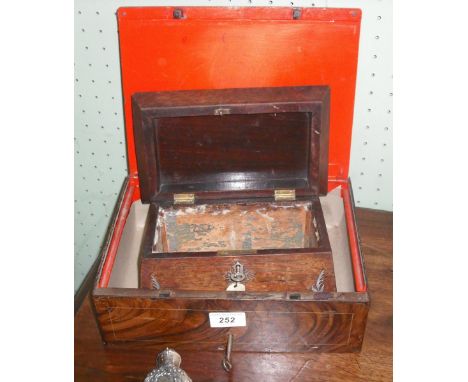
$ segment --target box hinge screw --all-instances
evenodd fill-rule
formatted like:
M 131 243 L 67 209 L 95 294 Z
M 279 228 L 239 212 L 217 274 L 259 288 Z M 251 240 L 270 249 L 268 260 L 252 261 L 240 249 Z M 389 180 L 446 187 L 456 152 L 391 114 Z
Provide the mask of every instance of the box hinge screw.
M 178 8 L 176 9 L 174 9 L 173 14 L 173 18 L 176 19 L 183 19 L 184 17 L 183 10 Z
M 296 20 L 301 18 L 302 13 L 302 9 L 300 8 L 293 8 L 293 19 Z

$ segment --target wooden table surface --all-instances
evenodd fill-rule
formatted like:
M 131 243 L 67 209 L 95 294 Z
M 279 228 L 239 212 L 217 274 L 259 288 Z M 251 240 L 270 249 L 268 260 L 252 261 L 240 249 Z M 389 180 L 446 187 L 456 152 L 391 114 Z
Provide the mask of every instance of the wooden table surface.
M 293 354 L 233 353 L 232 357 L 234 368 L 229 375 L 221 369 L 222 352 L 216 353 L 182 353 L 182 368 L 190 375 L 194 382 L 209 381 L 253 381 L 257 382 L 316 381 L 392 381 L 392 234 L 393 214 L 386 212 L 358 209 L 356 213 L 368 278 L 371 300 L 371 306 L 362 351 L 358 354 Z M 89 298 L 86 298 L 75 316 L 75 381 L 111 382 L 130 381 L 143 381 L 145 376 L 154 366 L 157 353 L 162 349 L 148 345 L 103 345 L 100 339 L 97 326 L 93 317 Z

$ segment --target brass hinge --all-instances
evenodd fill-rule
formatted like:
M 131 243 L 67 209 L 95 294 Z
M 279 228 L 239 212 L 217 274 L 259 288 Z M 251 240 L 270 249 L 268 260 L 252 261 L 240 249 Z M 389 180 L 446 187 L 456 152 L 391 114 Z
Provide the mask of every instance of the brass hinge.
M 296 196 L 295 191 L 294 189 L 281 189 L 279 190 L 275 190 L 274 193 L 275 201 L 292 200 L 296 200 Z
M 174 194 L 174 204 L 194 204 L 195 200 L 195 195 L 192 193 L 182 193 L 180 194 Z

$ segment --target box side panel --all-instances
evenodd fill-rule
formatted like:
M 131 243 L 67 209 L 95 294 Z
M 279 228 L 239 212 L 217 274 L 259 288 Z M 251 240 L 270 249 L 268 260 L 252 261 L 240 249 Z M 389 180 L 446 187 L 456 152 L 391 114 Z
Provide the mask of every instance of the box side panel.
M 343 185 L 342 192 L 343 201 L 345 210 L 347 230 L 348 230 L 348 236 L 354 275 L 356 291 L 361 292 L 367 291 L 367 281 L 361 247 L 355 215 L 355 205 L 352 192 L 352 186 L 349 178 Z
M 365 262 L 361 247 L 361 241 L 357 225 L 355 209 L 355 203 L 353 190 L 351 180 L 349 177 L 347 182 L 348 186 L 349 198 L 349 203 L 351 212 L 350 219 L 349 235 L 350 245 L 355 247 L 355 256 L 357 259 L 355 266 L 359 269 L 355 271 L 356 275 L 356 279 L 360 279 L 362 282 L 362 289 L 359 291 L 366 291 L 368 282 L 367 278 Z M 363 275 L 359 275 L 360 272 Z
M 262 299 L 202 298 L 166 298 L 144 296 L 94 296 L 97 318 L 104 340 L 110 343 L 116 343 L 126 341 L 135 341 L 187 349 L 217 351 L 222 350 L 229 333 L 234 334 L 234 351 L 253 352 L 355 352 L 361 349 L 368 309 L 367 294 L 350 293 L 351 299 L 347 301 L 341 294 L 342 301 L 338 300 L 338 294 L 333 294 L 336 298 L 325 301 L 303 301 L 284 299 L 269 300 L 266 296 Z M 246 326 L 230 328 L 210 328 L 209 312 L 246 312 Z
M 128 176 L 124 182 L 114 210 L 106 236 L 105 243 L 99 255 L 100 263 L 96 277 L 94 287 L 104 288 L 108 286 L 111 277 L 112 271 L 122 235 L 124 230 L 127 218 L 129 214 L 132 203 L 136 200 L 136 192 L 139 187 L 137 178 L 133 176 Z

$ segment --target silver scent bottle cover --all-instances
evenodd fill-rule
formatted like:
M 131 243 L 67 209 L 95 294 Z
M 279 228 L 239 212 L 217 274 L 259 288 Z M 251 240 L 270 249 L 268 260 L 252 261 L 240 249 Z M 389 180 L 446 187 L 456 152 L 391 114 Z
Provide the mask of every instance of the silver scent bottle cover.
M 157 368 L 153 369 L 147 376 L 143 382 L 192 382 L 192 381 L 185 371 L 180 368 L 181 360 L 181 356 L 177 352 L 170 348 L 166 348 L 166 349 L 159 353 L 156 360 Z

